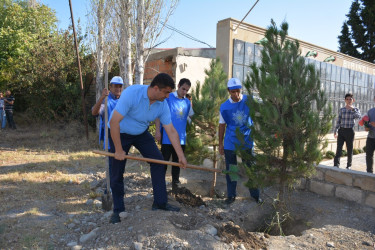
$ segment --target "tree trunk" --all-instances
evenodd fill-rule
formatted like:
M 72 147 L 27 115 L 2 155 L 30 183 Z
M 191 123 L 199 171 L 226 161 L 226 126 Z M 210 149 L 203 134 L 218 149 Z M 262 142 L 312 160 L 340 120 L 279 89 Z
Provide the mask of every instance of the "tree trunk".
M 121 7 L 120 22 L 120 56 L 119 60 L 120 68 L 120 75 L 123 79 L 126 87 L 133 84 L 133 80 L 131 68 L 131 58 L 132 60 L 131 51 L 131 36 L 132 38 L 131 29 L 131 16 L 130 12 L 132 3 L 131 0 L 124 0 L 120 2 Z
M 144 68 L 144 15 L 144 0 L 137 0 L 137 28 L 136 41 L 137 39 L 136 46 L 136 53 L 135 72 L 135 84 L 143 84 Z

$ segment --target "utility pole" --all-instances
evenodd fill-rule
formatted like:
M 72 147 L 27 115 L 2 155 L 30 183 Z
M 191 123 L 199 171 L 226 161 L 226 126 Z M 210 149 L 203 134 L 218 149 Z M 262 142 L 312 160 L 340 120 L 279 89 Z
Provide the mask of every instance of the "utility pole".
M 75 27 L 73 15 L 71 0 L 69 0 L 69 2 L 71 17 L 73 30 L 75 47 L 77 56 L 77 61 L 80 79 L 81 95 L 82 109 L 84 117 L 85 130 L 86 134 L 86 139 L 88 139 L 88 124 L 86 111 L 85 104 L 84 93 L 84 89 L 83 85 L 81 68 L 79 54 L 79 50 L 77 42 Z

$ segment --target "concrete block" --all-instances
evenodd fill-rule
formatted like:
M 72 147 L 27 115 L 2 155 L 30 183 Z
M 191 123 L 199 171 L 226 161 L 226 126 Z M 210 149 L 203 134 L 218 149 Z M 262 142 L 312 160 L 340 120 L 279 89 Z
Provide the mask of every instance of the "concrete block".
M 355 202 L 360 203 L 362 202 L 363 191 L 360 190 L 352 187 L 338 186 L 336 189 L 335 195 L 336 197 Z
M 337 184 L 349 186 L 352 186 L 353 179 L 351 173 L 347 173 L 338 171 L 328 170 L 325 174 L 325 181 Z
M 365 200 L 365 204 L 371 207 L 375 208 L 375 194 L 369 193 L 371 194 L 368 194 Z
M 316 179 L 322 181 L 324 180 L 324 170 L 322 168 L 318 168 L 317 166 L 316 171 L 316 173 L 310 178 L 312 179 Z
M 364 190 L 370 191 L 375 193 L 375 175 L 373 176 L 355 176 L 354 179 L 353 185 L 354 187 L 358 187 Z
M 333 184 L 325 183 L 319 181 L 311 180 L 310 183 L 310 191 L 324 196 L 334 196 L 334 190 L 335 186 Z
M 307 181 L 305 178 L 300 178 L 300 180 L 293 185 L 294 187 L 294 188 L 302 190 L 306 189 Z

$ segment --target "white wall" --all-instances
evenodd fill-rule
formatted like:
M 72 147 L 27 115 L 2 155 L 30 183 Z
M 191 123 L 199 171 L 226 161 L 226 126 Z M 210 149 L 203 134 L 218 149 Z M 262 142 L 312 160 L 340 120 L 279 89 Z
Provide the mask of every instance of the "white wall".
M 212 59 L 208 58 L 199 57 L 185 56 L 178 55 L 176 58 L 176 88 L 180 79 L 184 78 L 188 78 L 191 81 L 192 85 L 191 90 L 188 92 L 191 93 L 192 89 L 195 88 L 197 80 L 198 81 L 200 81 L 201 85 L 202 85 L 206 76 L 204 72 L 205 69 L 209 69 L 210 66 L 209 66 Z

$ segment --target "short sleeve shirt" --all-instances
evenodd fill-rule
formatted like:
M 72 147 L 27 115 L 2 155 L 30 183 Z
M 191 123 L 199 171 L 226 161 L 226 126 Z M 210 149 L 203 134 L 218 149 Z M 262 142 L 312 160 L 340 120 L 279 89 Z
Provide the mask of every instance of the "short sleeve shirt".
M 147 94 L 148 85 L 131 85 L 125 89 L 122 93 L 114 110 L 115 110 L 124 117 L 120 122 L 120 133 L 124 133 L 132 135 L 137 135 L 141 134 L 148 129 L 150 122 L 155 121 L 156 117 L 160 119 L 161 123 L 167 125 L 171 123 L 171 117 L 169 108 L 166 100 L 162 101 L 156 101 L 150 105 L 150 101 Z M 112 118 L 113 113 L 112 112 L 110 119 Z

